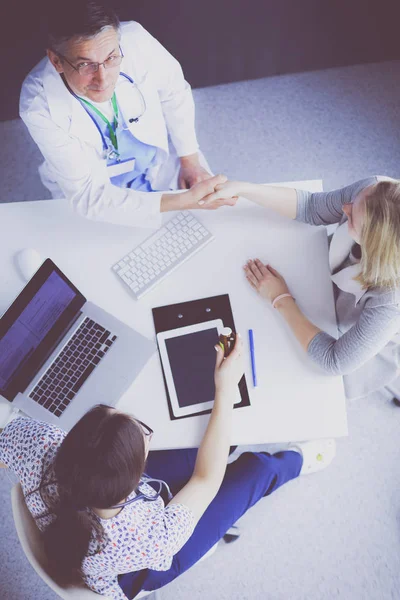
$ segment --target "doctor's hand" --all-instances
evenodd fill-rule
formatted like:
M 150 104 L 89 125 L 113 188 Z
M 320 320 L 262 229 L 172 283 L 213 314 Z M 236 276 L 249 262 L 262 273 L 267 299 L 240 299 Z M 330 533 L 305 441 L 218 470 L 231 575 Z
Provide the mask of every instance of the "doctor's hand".
M 233 206 L 237 203 L 237 198 L 219 198 L 207 204 L 206 200 L 209 195 L 213 193 L 216 185 L 226 182 L 227 178 L 223 175 L 216 175 L 194 185 L 191 189 L 184 192 L 166 193 L 162 195 L 160 206 L 160 212 L 166 212 L 178 210 L 191 210 L 195 209 L 214 210 L 222 206 Z
M 216 175 L 206 180 L 196 184 L 189 190 L 187 192 L 180 194 L 185 205 L 184 209 L 193 209 L 214 210 L 222 206 L 233 206 L 237 203 L 237 198 L 232 198 L 228 197 L 216 199 L 210 202 L 207 202 L 207 197 L 214 192 L 215 188 L 218 184 L 224 183 L 227 179 L 225 175 Z
M 180 158 L 181 165 L 178 180 L 179 189 L 189 189 L 196 184 L 211 178 L 211 174 L 199 163 L 198 153 Z
M 265 299 L 271 302 L 281 294 L 290 293 L 287 285 L 283 277 L 274 269 L 269 265 L 265 265 L 258 259 L 253 260 L 248 260 L 244 268 L 246 277 L 251 286 Z
M 230 401 L 234 402 L 234 393 L 241 378 L 244 372 L 243 353 L 243 344 L 239 333 L 237 334 L 234 348 L 227 358 L 224 358 L 224 352 L 221 347 L 217 344 L 215 348 L 217 355 L 214 376 L 215 385 L 217 393 L 221 393 L 225 397 L 228 393 Z

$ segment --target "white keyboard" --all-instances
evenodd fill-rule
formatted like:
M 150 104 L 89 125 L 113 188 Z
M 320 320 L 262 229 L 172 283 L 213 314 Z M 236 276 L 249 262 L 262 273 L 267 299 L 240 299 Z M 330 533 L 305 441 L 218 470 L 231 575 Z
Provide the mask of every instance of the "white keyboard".
M 141 297 L 202 248 L 215 237 L 189 212 L 185 211 L 179 213 L 158 230 L 116 263 L 112 268 L 121 278 L 130 289 L 137 299 Z

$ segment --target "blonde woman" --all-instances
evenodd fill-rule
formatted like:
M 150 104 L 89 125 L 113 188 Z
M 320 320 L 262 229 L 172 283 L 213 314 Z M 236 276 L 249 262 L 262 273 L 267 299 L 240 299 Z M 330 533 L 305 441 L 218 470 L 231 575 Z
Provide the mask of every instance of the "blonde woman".
M 242 196 L 287 217 L 314 225 L 339 224 L 330 240 L 329 261 L 334 288 L 339 336 L 337 340 L 314 325 L 302 312 L 296 304 L 296 281 L 286 282 L 273 267 L 257 259 L 248 261 L 244 268 L 247 279 L 254 289 L 280 313 L 309 357 L 329 373 L 343 375 L 347 398 L 359 397 L 384 388 L 397 400 L 400 396 L 400 182 L 386 177 L 372 177 L 331 192 L 312 193 L 299 190 L 232 181 L 222 184 L 206 201 L 212 202 L 220 196 Z

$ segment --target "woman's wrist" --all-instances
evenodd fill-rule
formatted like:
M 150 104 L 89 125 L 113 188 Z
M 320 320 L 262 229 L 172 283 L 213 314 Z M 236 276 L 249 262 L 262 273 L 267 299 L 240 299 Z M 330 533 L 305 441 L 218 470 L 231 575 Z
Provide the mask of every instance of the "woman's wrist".
M 228 399 L 231 398 L 233 403 L 233 399 L 236 392 L 237 386 L 236 384 L 229 383 L 225 383 L 216 384 L 215 399 L 214 403 L 219 405 L 224 404 L 230 405 Z
M 322 331 L 306 318 L 292 297 L 285 297 L 277 303 L 276 307 L 291 329 L 305 351 L 307 352 L 309 344 L 316 334 Z
M 247 198 L 247 197 L 253 195 L 251 194 L 257 191 L 258 184 L 256 184 L 249 182 L 238 181 L 237 184 L 236 190 L 235 190 L 238 196 L 241 196 Z
M 274 299 L 272 302 L 272 306 L 281 312 L 287 309 L 290 309 L 294 307 L 292 306 L 296 306 L 296 304 L 295 300 L 291 294 L 285 295 L 282 294 Z

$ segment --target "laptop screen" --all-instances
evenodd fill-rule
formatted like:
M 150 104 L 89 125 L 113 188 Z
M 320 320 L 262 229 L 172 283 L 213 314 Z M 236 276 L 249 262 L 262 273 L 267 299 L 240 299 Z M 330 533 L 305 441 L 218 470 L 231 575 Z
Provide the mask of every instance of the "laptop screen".
M 18 391 L 23 391 L 48 357 L 62 336 L 74 320 L 85 301 L 83 296 L 50 260 L 46 261 L 34 276 L 1 319 L 0 324 L 0 393 L 8 399 L 13 399 Z

